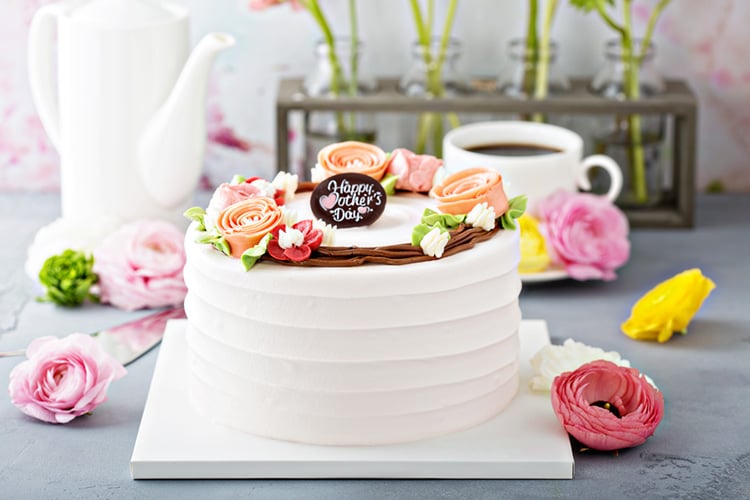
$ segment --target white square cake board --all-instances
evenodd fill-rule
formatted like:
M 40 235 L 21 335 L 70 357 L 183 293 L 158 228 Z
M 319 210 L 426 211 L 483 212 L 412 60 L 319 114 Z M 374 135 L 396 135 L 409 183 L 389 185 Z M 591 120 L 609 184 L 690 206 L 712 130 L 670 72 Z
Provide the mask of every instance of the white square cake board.
M 171 320 L 166 329 L 131 459 L 131 472 L 134 479 L 261 478 L 527 478 L 572 479 L 574 468 L 573 455 L 567 434 L 554 416 L 548 395 L 531 392 L 528 387 L 531 371 L 528 359 L 550 340 L 543 320 L 524 320 L 521 325 L 521 379 L 519 393 L 507 409 L 491 421 L 463 432 L 411 443 L 382 446 L 315 446 L 262 438 L 224 427 L 201 417 L 191 407 L 185 380 L 187 353 L 185 320 Z

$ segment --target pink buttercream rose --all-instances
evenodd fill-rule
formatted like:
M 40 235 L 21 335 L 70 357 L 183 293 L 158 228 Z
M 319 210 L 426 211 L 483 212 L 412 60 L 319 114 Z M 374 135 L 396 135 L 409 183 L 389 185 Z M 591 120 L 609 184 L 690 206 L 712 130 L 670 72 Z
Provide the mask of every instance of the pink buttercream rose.
M 567 273 L 573 278 L 579 280 L 595 279 L 612 280 L 616 278 L 615 269 L 623 265 L 629 259 L 630 245 L 628 238 L 629 226 L 625 215 L 605 197 L 586 193 L 571 193 L 559 191 L 540 201 L 537 208 L 540 221 L 539 228 L 548 244 L 553 261 L 564 266 Z
M 609 361 L 598 360 L 583 365 L 574 371 L 562 373 L 553 380 L 551 391 L 552 405 L 555 413 L 567 432 L 587 447 L 598 450 L 616 450 L 640 445 L 652 435 L 663 417 L 664 403 L 662 394 L 653 386 L 636 369 L 617 365 Z
M 9 391 L 12 403 L 27 415 L 49 423 L 66 423 L 81 415 L 92 412 L 95 407 L 107 400 L 106 392 L 111 382 L 126 375 L 126 369 L 110 355 L 104 351 L 92 337 L 79 333 L 74 333 L 64 338 L 42 337 L 33 341 L 26 350 L 27 360 L 16 366 L 10 374 Z
M 436 171 L 442 166 L 443 161 L 433 156 L 427 155 L 418 155 L 406 149 L 400 148 L 392 152 L 388 169 L 388 173 L 398 176 L 396 184 L 396 189 L 418 192 L 429 192 L 432 186 Z
M 214 211 L 218 213 L 231 205 L 252 197 L 267 195 L 258 187 L 249 183 L 243 182 L 238 184 L 223 183 L 215 190 L 209 203 L 207 211 Z
M 99 276 L 100 297 L 103 302 L 125 310 L 132 310 L 182 304 L 187 291 L 182 272 L 185 263 L 184 234 L 174 226 L 164 221 L 143 220 L 125 225 L 109 236 L 94 252 L 94 272 Z

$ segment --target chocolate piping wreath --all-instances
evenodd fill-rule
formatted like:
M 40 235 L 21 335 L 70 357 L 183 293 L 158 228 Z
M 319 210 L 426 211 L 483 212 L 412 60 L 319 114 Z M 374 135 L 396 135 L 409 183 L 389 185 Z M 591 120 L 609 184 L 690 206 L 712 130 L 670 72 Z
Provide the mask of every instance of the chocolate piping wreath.
M 284 265 L 302 267 L 354 267 L 369 263 L 391 265 L 403 265 L 436 260 L 436 258 L 424 254 L 421 248 L 407 243 L 377 247 L 321 247 L 314 251 L 312 256 L 303 262 L 283 261 L 274 259 L 267 253 L 260 260 Z M 451 237 L 444 250 L 443 257 L 450 256 L 473 248 L 476 244 L 491 239 L 500 229 L 498 225 L 490 231 L 461 224 L 458 228 L 450 232 Z M 317 183 L 304 182 L 299 185 L 297 192 L 312 191 Z

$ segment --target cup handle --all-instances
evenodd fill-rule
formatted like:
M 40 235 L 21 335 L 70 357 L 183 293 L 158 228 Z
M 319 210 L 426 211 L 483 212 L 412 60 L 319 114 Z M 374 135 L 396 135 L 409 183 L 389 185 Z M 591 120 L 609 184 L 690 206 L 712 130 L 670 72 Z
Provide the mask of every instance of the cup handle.
M 621 192 L 623 181 L 621 169 L 617 163 L 609 157 L 604 155 L 592 155 L 585 158 L 581 163 L 578 174 L 577 183 L 580 188 L 586 191 L 591 191 L 591 185 L 587 173 L 593 167 L 602 167 L 607 171 L 610 177 L 610 187 L 606 196 L 610 201 L 614 202 Z

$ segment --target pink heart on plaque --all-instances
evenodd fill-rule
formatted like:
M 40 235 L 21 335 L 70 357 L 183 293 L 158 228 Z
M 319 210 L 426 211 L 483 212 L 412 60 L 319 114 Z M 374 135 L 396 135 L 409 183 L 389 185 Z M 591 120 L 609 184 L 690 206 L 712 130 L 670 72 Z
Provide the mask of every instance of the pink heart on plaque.
M 369 207 L 363 206 L 359 207 L 358 208 L 358 212 L 361 214 L 365 214 L 369 212 Z
M 328 195 L 324 195 L 320 196 L 319 201 L 320 205 L 326 210 L 330 210 L 336 205 L 337 199 L 337 194 L 334 192 Z

